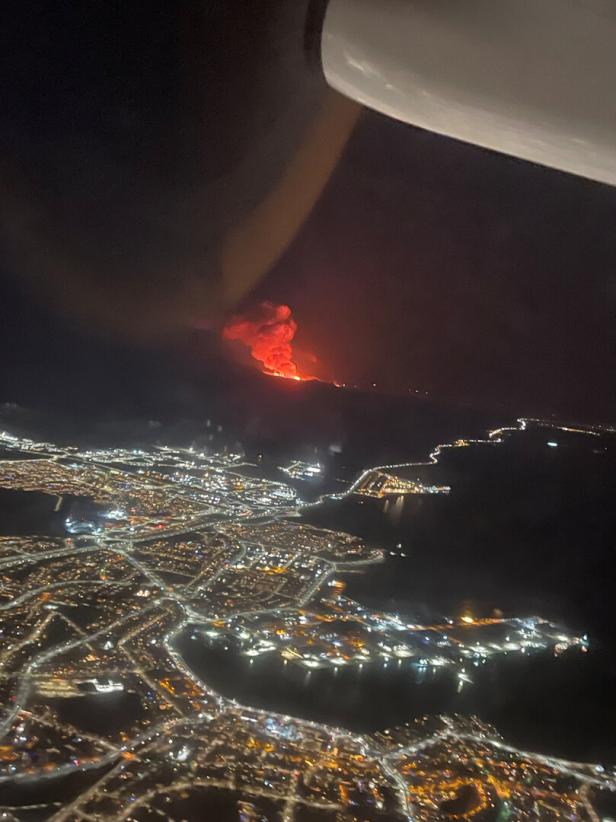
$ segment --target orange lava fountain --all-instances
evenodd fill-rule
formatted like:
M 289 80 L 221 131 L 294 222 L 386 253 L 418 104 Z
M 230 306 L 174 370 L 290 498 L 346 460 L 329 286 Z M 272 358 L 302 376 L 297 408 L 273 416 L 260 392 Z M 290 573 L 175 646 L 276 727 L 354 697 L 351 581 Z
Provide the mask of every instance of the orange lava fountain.
M 261 364 L 263 372 L 271 376 L 298 381 L 312 380 L 312 377 L 300 374 L 294 357 L 293 342 L 297 329 L 297 324 L 293 318 L 291 308 L 285 304 L 279 305 L 266 301 L 253 308 L 245 314 L 232 316 L 223 328 L 223 339 L 238 341 L 250 349 L 251 356 Z

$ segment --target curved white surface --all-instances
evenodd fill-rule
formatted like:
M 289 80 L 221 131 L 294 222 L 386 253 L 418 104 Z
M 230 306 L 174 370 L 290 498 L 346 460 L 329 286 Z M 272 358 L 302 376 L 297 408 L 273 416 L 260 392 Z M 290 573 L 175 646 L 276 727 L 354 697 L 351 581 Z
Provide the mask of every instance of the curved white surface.
M 616 0 L 331 0 L 325 19 L 322 40 L 322 62 L 328 83 L 340 92 L 394 118 L 445 135 L 596 180 L 616 185 Z

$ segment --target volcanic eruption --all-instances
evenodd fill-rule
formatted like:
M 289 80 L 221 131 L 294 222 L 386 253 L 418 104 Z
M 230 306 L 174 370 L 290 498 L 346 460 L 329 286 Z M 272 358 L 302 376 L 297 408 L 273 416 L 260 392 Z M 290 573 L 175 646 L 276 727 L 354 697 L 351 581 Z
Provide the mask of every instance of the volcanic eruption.
M 233 315 L 226 324 L 223 330 L 223 339 L 238 341 L 250 349 L 251 356 L 261 364 L 264 373 L 288 379 L 301 380 L 312 379 L 299 373 L 292 344 L 297 330 L 297 324 L 293 318 L 291 308 L 283 304 L 278 305 L 265 300 L 244 314 Z

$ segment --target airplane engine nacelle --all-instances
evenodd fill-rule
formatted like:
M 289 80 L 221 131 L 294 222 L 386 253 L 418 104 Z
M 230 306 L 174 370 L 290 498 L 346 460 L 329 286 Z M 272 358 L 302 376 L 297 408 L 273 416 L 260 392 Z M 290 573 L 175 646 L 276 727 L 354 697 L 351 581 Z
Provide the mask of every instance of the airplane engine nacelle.
M 616 2 L 612 0 L 329 0 L 322 22 L 321 61 L 327 82 L 343 94 L 396 119 L 442 134 L 548 166 L 614 185 L 616 181 Z

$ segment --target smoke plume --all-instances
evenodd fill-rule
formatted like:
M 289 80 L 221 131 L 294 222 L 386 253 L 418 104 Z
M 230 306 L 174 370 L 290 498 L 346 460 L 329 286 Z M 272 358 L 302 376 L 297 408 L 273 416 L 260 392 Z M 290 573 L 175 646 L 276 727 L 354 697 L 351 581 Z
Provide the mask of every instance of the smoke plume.
M 251 356 L 261 364 L 265 373 L 276 376 L 297 380 L 304 379 L 298 372 L 292 344 L 298 326 L 293 318 L 291 308 L 285 304 L 277 305 L 269 301 L 265 301 L 245 314 L 232 316 L 223 329 L 223 337 L 228 340 L 240 342 L 250 349 Z

